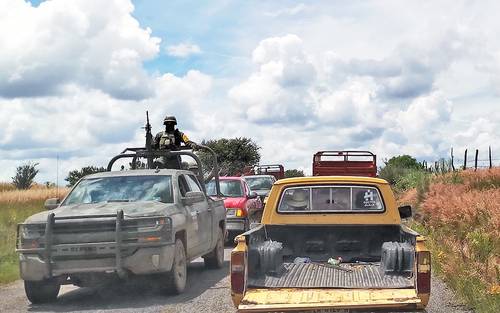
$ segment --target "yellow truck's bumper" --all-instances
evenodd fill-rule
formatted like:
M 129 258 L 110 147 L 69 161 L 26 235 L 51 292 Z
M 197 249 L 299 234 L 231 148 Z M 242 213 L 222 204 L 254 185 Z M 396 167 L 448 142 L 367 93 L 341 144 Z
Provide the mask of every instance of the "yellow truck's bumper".
M 411 310 L 420 308 L 421 300 L 417 295 L 415 289 L 380 289 L 374 290 L 346 289 L 251 289 L 246 292 L 244 297 L 238 307 L 238 312 L 273 312 L 302 311 L 332 309 L 406 309 Z

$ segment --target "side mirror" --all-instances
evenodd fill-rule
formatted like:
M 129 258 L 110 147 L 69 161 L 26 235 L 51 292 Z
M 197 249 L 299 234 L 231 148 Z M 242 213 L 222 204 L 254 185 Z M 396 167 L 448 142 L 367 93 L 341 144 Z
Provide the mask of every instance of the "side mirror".
M 205 196 L 203 192 L 199 191 L 187 191 L 185 197 L 182 198 L 182 201 L 186 204 L 192 204 L 194 203 L 203 201 L 205 198 Z
M 60 199 L 58 198 L 50 198 L 45 201 L 44 206 L 47 210 L 52 210 L 58 207 L 60 203 Z
M 403 219 L 412 217 L 412 210 L 410 205 L 406 205 L 398 208 L 400 216 Z
M 250 194 L 246 197 L 249 199 L 256 199 L 258 196 L 259 195 L 255 192 L 250 192 Z

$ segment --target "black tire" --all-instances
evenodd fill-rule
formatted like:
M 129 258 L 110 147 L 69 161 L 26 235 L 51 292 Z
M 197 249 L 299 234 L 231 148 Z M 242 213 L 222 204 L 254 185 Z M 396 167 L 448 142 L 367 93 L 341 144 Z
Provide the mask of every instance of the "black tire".
M 203 257 L 204 259 L 205 266 L 209 268 L 220 268 L 223 266 L 224 260 L 224 238 L 223 234 L 222 229 L 219 228 L 218 231 L 217 242 L 215 247 L 213 251 L 207 255 Z
M 24 281 L 24 286 L 26 295 L 30 302 L 34 304 L 54 302 L 57 298 L 58 294 L 60 290 L 60 284 L 56 280 L 50 279 L 52 280 L 32 281 Z
M 180 239 L 176 239 L 175 246 L 174 258 L 171 271 L 166 274 L 165 289 L 166 292 L 172 294 L 181 294 L 185 290 L 187 279 L 187 262 L 184 245 Z

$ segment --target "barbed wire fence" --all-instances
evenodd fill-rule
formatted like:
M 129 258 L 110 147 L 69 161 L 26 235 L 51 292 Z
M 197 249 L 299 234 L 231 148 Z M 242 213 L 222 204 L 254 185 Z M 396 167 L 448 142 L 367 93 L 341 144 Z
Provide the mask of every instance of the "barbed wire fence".
M 423 168 L 429 172 L 438 173 L 444 173 L 452 171 L 471 169 L 475 171 L 479 169 L 489 169 L 500 166 L 500 158 L 494 158 L 492 155 L 492 149 L 489 145 L 486 159 L 483 152 L 480 159 L 480 153 L 479 149 L 471 150 L 471 155 L 468 148 L 466 148 L 463 154 L 463 158 L 456 158 L 453 147 L 451 149 L 449 158 L 442 158 L 436 161 L 429 163 L 425 160 L 421 162 Z

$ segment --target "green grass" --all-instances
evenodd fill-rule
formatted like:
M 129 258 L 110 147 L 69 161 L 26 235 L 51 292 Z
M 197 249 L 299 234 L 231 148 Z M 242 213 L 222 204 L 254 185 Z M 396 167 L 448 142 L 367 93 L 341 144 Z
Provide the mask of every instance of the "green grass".
M 37 200 L 38 201 L 23 202 L 25 203 L 0 202 L 0 283 L 7 283 L 15 280 L 19 278 L 18 259 L 16 252 L 15 254 L 16 234 L 16 230 L 17 224 L 23 222 L 28 217 L 43 210 L 43 201 Z
M 426 246 L 431 252 L 432 267 L 433 275 L 437 275 L 445 281 L 450 288 L 454 290 L 463 301 L 477 313 L 495 313 L 500 312 L 500 295 L 490 294 L 487 287 L 483 281 L 478 277 L 478 273 L 468 264 L 463 262 L 460 257 L 451 248 L 444 244 L 440 239 L 447 235 L 442 232 L 433 232 L 418 222 L 412 222 L 409 226 L 427 238 Z M 444 268 L 451 262 L 457 265 L 452 272 Z

